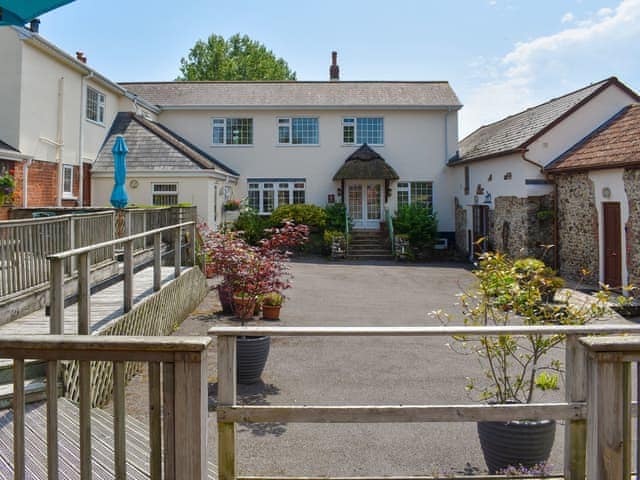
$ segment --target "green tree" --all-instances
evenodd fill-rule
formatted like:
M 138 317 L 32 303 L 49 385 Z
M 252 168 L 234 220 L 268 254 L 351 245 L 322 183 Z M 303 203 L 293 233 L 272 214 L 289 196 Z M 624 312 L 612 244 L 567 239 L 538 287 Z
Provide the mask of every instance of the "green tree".
M 277 57 L 261 43 L 251 39 L 246 35 L 235 34 L 226 40 L 221 36 L 213 34 L 205 41 L 198 40 L 195 45 L 191 48 L 187 57 L 181 59 L 180 74 L 177 80 L 189 80 L 193 81 L 208 80 L 296 80 L 296 73 L 290 69 L 286 61 Z

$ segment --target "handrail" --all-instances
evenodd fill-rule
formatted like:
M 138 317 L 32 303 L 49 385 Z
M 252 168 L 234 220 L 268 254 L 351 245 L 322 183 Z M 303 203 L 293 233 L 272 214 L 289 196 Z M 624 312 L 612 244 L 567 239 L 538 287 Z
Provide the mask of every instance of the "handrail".
M 349 248 L 350 224 L 350 220 L 346 206 L 345 207 L 345 255 L 348 256 L 349 252 Z
M 214 336 L 260 336 L 264 335 L 273 336 L 455 336 L 459 335 L 472 336 L 527 335 L 577 335 L 582 336 L 604 334 L 635 333 L 640 334 L 640 325 L 619 325 L 544 326 L 479 326 L 431 327 L 427 326 L 405 327 L 300 327 L 226 326 L 212 327 L 207 334 Z
M 211 340 L 206 337 L 142 337 L 108 336 L 90 337 L 82 336 L 2 335 L 0 339 L 0 358 L 14 359 L 14 399 L 13 403 L 14 479 L 24 479 L 26 470 L 25 459 L 25 359 L 47 360 L 47 407 L 46 411 L 47 479 L 57 479 L 59 475 L 58 443 L 58 360 L 78 360 L 80 370 L 79 433 L 79 468 L 81 478 L 92 478 L 91 397 L 91 383 L 87 373 L 92 361 L 107 361 L 113 371 L 114 409 L 113 443 L 114 451 L 114 468 L 117 478 L 125 478 L 127 469 L 126 432 L 125 375 L 126 361 L 148 362 L 149 376 L 149 413 L 150 424 L 149 445 L 150 459 L 149 463 L 151 478 L 161 478 L 164 464 L 164 478 L 203 478 L 207 467 L 206 450 L 207 400 L 206 354 Z
M 90 252 L 97 249 L 112 246 L 147 237 L 148 236 L 188 226 L 194 226 L 196 222 L 190 221 L 159 228 L 128 236 L 100 243 L 85 247 L 69 250 L 55 254 L 49 255 L 47 258 L 51 260 L 62 260 L 74 256 Z
M 388 208 L 385 208 L 385 213 L 391 247 L 392 254 L 395 255 L 395 238 L 393 222 L 390 212 Z
M 480 421 L 508 421 L 520 418 L 540 419 L 549 418 L 565 420 L 565 447 L 564 478 L 585 478 L 587 424 L 587 415 L 593 415 L 592 406 L 587 404 L 587 352 L 579 341 L 581 336 L 622 333 L 640 334 L 640 325 L 611 324 L 606 325 L 513 326 L 375 327 L 288 327 L 224 326 L 209 328 L 208 335 L 217 336 L 218 374 L 218 404 L 217 408 L 219 476 L 220 480 L 240 480 L 249 478 L 238 474 L 236 464 L 236 423 L 241 422 L 365 423 L 378 422 L 457 422 Z M 390 336 L 470 336 L 531 335 L 566 335 L 565 364 L 565 402 L 506 405 L 290 405 L 267 406 L 238 405 L 236 401 L 236 336 Z

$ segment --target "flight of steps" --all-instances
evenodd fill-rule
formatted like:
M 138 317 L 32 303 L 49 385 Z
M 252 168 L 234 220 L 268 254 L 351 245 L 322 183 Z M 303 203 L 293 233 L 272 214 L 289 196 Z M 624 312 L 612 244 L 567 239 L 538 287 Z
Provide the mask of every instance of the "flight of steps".
M 25 360 L 25 399 L 26 403 L 32 403 L 44 400 L 46 399 L 46 374 L 47 362 L 40 360 Z M 13 396 L 13 361 L 4 359 L 0 361 L 0 410 L 11 408 Z
M 387 232 L 376 230 L 353 230 L 351 233 L 351 239 L 348 250 L 347 258 L 354 260 L 394 260 L 391 249 Z

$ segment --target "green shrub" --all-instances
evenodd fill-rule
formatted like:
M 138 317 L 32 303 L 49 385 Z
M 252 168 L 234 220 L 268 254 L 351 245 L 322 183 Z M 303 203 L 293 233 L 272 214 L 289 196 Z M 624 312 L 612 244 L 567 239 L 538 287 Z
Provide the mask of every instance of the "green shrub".
M 265 237 L 265 229 L 269 228 L 269 219 L 261 216 L 254 210 L 249 209 L 241 212 L 238 218 L 234 224 L 234 229 L 243 232 L 242 235 L 245 241 L 251 245 L 257 245 L 260 240 Z
M 283 205 L 274 210 L 271 215 L 271 221 L 272 225 L 277 226 L 286 220 L 290 220 L 298 224 L 306 225 L 315 230 L 323 230 L 326 223 L 326 214 L 323 208 L 309 204 L 291 204 L 289 205 Z
M 394 229 L 395 233 L 402 234 L 407 234 L 411 249 L 417 252 L 423 252 L 432 248 L 436 241 L 437 237 L 437 219 L 435 214 L 428 208 L 415 204 L 400 207 L 396 215 L 393 220 Z
M 343 239 L 344 241 L 344 232 L 333 230 L 325 230 L 323 235 L 324 239 L 324 243 L 325 247 L 329 247 L 330 248 L 332 244 L 334 239 Z
M 333 231 L 344 232 L 346 225 L 346 208 L 344 204 L 340 203 L 325 206 L 326 222 L 325 229 L 328 231 Z

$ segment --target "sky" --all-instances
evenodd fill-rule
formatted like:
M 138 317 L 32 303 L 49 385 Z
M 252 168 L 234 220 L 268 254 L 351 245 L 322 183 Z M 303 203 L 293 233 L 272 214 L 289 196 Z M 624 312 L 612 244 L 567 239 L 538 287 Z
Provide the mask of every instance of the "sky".
M 227 37 L 239 32 L 259 41 L 288 62 L 299 80 L 327 80 L 331 50 L 337 50 L 342 80 L 448 80 L 464 105 L 460 113 L 460 139 L 482 125 L 611 76 L 616 76 L 636 91 L 640 91 L 640 0 L 367 0 L 325 0 L 318 2 L 283 0 L 184 0 L 180 2 L 165 0 L 78 0 L 41 17 L 41 34 L 67 52 L 84 51 L 90 66 L 115 81 L 159 81 L 176 79 L 181 60 L 198 39 L 204 39 L 213 33 Z

